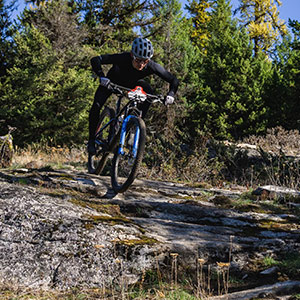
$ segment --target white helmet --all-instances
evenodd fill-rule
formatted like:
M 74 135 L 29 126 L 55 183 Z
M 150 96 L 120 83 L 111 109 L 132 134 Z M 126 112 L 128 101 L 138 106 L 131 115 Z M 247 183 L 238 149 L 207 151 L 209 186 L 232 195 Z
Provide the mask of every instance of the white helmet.
M 153 55 L 153 47 L 151 41 L 146 38 L 137 38 L 133 41 L 132 48 L 132 54 L 137 57 L 143 59 L 150 59 Z

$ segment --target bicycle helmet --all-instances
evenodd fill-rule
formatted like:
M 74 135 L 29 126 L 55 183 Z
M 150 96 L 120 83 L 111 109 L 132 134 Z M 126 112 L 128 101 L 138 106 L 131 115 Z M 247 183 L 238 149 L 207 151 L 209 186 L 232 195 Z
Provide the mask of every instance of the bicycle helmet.
M 132 48 L 132 53 L 135 57 L 143 59 L 150 59 L 153 55 L 153 47 L 151 41 L 146 38 L 137 38 L 133 41 Z

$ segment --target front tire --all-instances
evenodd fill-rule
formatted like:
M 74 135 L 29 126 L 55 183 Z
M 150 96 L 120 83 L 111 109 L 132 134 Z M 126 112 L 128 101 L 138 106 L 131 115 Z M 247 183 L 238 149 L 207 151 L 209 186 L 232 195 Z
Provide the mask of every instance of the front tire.
M 112 163 L 112 168 L 111 181 L 113 189 L 117 193 L 125 192 L 129 187 L 137 176 L 138 168 L 142 160 L 145 147 L 146 135 L 146 129 L 144 121 L 139 117 L 132 117 L 127 124 L 124 146 L 123 147 L 124 152 L 122 155 L 119 151 L 120 147 L 116 148 Z M 139 135 L 136 154 L 134 157 L 133 150 L 133 142 L 138 130 L 139 130 Z
M 95 145 L 96 149 L 96 153 L 97 154 L 93 155 L 89 153 L 88 158 L 88 172 L 91 174 L 100 174 L 103 170 L 107 161 L 109 154 L 109 144 L 113 136 L 114 130 L 114 121 L 108 126 L 100 133 L 100 129 L 112 119 L 114 118 L 115 114 L 113 109 L 106 107 L 101 113 L 99 117 L 99 121 L 97 126 L 95 135 L 97 139 L 103 143 L 100 144 L 96 143 Z

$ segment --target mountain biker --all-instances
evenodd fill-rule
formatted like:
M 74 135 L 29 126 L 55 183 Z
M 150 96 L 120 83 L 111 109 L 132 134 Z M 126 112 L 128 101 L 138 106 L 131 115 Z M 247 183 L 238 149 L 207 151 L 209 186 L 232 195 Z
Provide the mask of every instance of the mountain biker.
M 98 121 L 99 113 L 108 98 L 113 93 L 107 88 L 111 80 L 114 83 L 125 87 L 132 88 L 136 86 L 141 86 L 146 93 L 153 94 L 153 91 L 151 87 L 143 78 L 150 75 L 155 74 L 164 80 L 169 83 L 169 90 L 164 100 L 165 105 L 172 104 L 174 101 L 174 97 L 178 87 L 179 83 L 176 77 L 169 72 L 163 67 L 151 59 L 153 55 L 153 48 L 152 44 L 148 39 L 139 37 L 133 40 L 131 52 L 127 52 L 109 55 L 102 55 L 94 57 L 91 60 L 92 69 L 100 79 L 100 84 L 95 94 L 94 101 L 89 113 L 89 133 L 88 152 L 92 155 L 96 154 L 95 143 L 95 133 Z M 142 117 L 144 118 L 150 106 L 150 102 L 146 101 L 139 106 L 142 111 Z M 102 67 L 105 64 L 111 64 L 113 65 L 105 77 Z

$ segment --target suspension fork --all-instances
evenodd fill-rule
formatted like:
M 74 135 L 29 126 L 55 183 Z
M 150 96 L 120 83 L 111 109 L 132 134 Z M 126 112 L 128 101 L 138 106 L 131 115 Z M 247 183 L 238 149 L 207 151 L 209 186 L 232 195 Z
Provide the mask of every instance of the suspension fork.
M 130 119 L 136 118 L 136 116 L 130 115 L 128 115 L 125 119 L 122 124 L 121 132 L 120 136 L 120 140 L 118 152 L 119 154 L 123 155 L 125 154 L 124 150 L 124 146 L 126 134 L 127 124 L 129 123 Z M 141 128 L 137 127 L 135 133 L 132 152 L 134 158 L 135 158 L 137 154 L 138 144 L 140 133 L 140 129 Z

